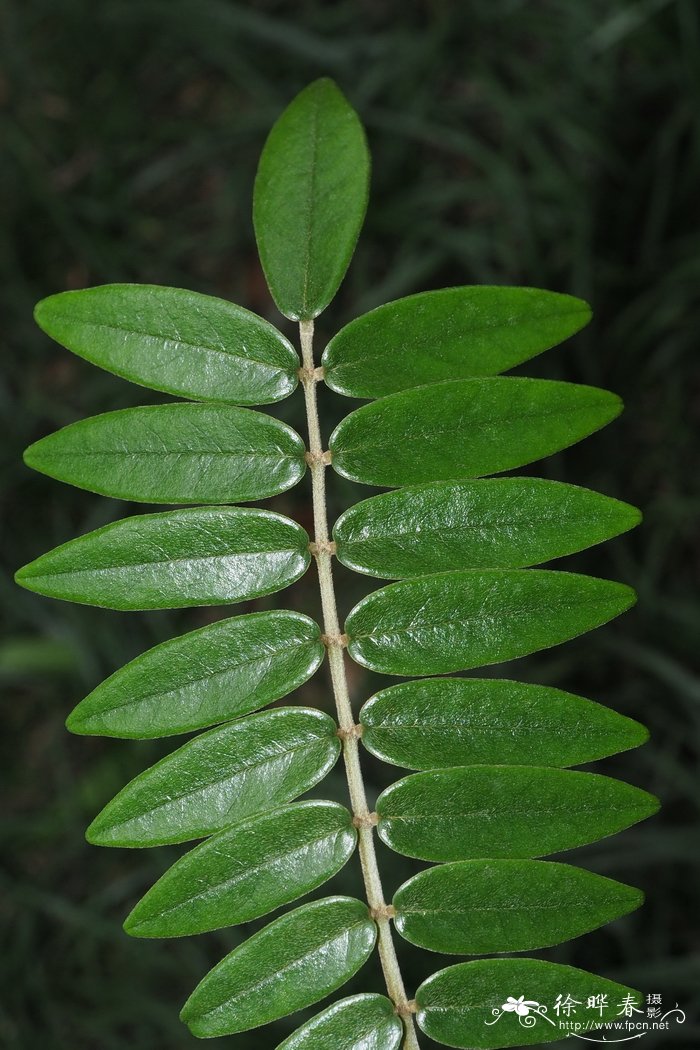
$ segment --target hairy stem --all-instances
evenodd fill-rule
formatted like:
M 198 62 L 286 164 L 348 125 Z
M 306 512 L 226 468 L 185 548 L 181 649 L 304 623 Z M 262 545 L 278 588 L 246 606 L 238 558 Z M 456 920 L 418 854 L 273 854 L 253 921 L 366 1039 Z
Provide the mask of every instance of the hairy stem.
M 349 694 L 343 652 L 344 642 L 340 631 L 332 570 L 332 561 L 326 504 L 325 473 L 328 458 L 323 449 L 318 415 L 317 396 L 318 373 L 315 368 L 313 353 L 313 321 L 299 323 L 303 367 L 301 373 L 304 390 L 309 438 L 309 464 L 311 469 L 315 544 L 314 549 L 318 570 L 324 627 L 332 685 L 343 745 L 343 752 L 352 811 L 358 831 L 358 846 L 367 900 L 378 927 L 378 949 L 388 992 L 404 1022 L 405 1028 L 404 1050 L 420 1050 L 393 941 L 389 913 L 385 900 L 374 845 L 373 819 L 368 806 L 361 766 L 353 712 Z

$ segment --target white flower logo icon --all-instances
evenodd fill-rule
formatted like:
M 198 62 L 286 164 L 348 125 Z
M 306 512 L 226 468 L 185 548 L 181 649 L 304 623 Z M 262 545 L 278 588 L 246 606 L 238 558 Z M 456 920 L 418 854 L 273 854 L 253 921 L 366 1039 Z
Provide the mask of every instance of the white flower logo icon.
M 540 1005 L 537 1001 L 527 1000 L 522 996 L 516 999 L 510 995 L 500 1009 L 505 1012 L 513 1012 L 522 1017 L 529 1015 L 531 1009 L 537 1009 Z

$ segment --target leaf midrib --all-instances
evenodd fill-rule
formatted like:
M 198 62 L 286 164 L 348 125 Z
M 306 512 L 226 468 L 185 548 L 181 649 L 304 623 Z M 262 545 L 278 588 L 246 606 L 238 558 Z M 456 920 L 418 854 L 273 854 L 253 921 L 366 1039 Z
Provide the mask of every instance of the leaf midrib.
M 450 811 L 441 813 L 441 820 L 446 823 L 455 820 L 481 818 L 492 822 L 503 815 L 503 809 L 483 810 L 476 810 L 464 811 Z M 625 805 L 612 805 L 603 800 L 600 805 L 582 804 L 580 800 L 576 800 L 576 813 L 614 813 L 629 812 L 635 805 L 631 802 Z M 413 821 L 430 821 L 434 824 L 435 814 L 414 813 L 392 814 L 380 813 L 380 821 L 400 821 L 406 823 Z M 550 799 L 544 799 L 548 806 L 547 815 L 570 811 L 571 803 L 558 806 L 550 804 Z M 525 809 L 520 809 L 512 804 L 514 800 L 510 800 L 508 808 L 510 814 L 514 811 L 523 814 L 530 814 L 532 810 L 532 805 Z M 560 797 L 556 795 L 555 802 Z
M 449 435 L 454 442 L 455 430 L 461 427 L 471 432 L 497 429 L 499 424 L 513 424 L 531 420 L 543 420 L 555 417 L 568 418 L 574 413 L 579 414 L 588 412 L 599 406 L 595 404 L 571 404 L 556 410 L 513 413 L 499 415 L 494 413 L 487 418 L 468 418 L 443 426 L 437 425 L 419 433 L 401 433 L 401 444 L 431 441 L 436 436 Z M 392 442 L 391 447 L 395 451 L 395 441 L 390 434 L 383 443 L 379 440 L 369 441 L 362 441 L 358 444 L 343 443 L 340 449 L 335 452 L 336 456 L 341 456 L 359 449 L 365 451 L 385 448 L 388 441 Z M 374 422 L 381 411 L 369 417 Z M 357 412 L 363 412 L 365 408 L 359 408 Z M 353 423 L 357 429 L 357 419 Z M 396 418 L 388 421 L 393 424 Z M 601 420 L 601 425 L 607 420 Z M 444 455 L 443 448 L 440 455 Z
M 210 895 L 215 895 L 242 882 L 275 863 L 285 858 L 294 856 L 327 840 L 332 845 L 346 832 L 347 828 L 337 828 L 321 835 L 305 840 L 292 849 L 286 849 L 281 852 L 272 854 L 257 864 L 248 867 L 219 882 L 214 883 L 197 893 L 187 897 L 159 911 L 155 916 L 156 920 Z M 154 917 L 147 917 L 135 925 L 148 924 L 154 922 Z
M 481 913 L 521 912 L 525 914 L 535 911 L 561 911 L 565 908 L 578 908 L 590 910 L 594 910 L 602 905 L 623 903 L 622 898 L 612 893 L 602 899 L 593 900 L 588 896 L 567 897 L 562 901 L 561 896 L 553 903 L 544 903 L 520 902 L 510 903 L 506 901 L 497 904 L 471 905 L 462 908 L 454 907 L 431 908 L 398 906 L 397 911 L 399 916 L 467 916 L 474 912 Z M 552 886 L 548 889 L 561 893 L 561 887 Z
M 238 990 L 235 995 L 229 997 L 216 1006 L 211 1008 L 199 1016 L 205 1017 L 219 1012 L 244 996 L 256 991 L 261 990 L 278 979 L 280 975 L 293 971 L 301 966 L 310 958 L 333 943 L 342 939 L 363 926 L 368 920 L 363 918 L 345 927 L 339 932 L 326 938 L 297 958 L 277 969 L 271 974 Z
M 139 562 L 131 562 L 121 565 L 113 565 L 81 569 L 68 568 L 28 575 L 27 579 L 51 578 L 55 576 L 66 575 L 72 575 L 78 577 L 86 575 L 96 575 L 104 573 L 112 573 L 116 570 L 141 569 L 159 565 L 177 565 L 183 563 L 196 563 L 236 557 L 248 557 L 256 555 L 276 555 L 303 554 L 302 550 L 291 548 L 284 548 L 280 549 L 255 551 L 238 551 L 192 557 L 179 557 L 155 559 Z
M 486 620 L 491 621 L 501 618 L 498 609 L 486 615 L 480 614 L 465 617 L 454 616 L 434 621 L 419 620 L 406 626 L 400 626 L 390 631 L 368 632 L 349 635 L 351 642 L 367 639 L 371 639 L 378 644 L 383 644 L 392 639 L 407 634 L 423 631 L 434 633 L 442 628 L 447 624 L 458 624 L 465 627 L 474 623 L 482 623 Z M 580 599 L 576 600 L 572 598 L 556 601 L 547 596 L 548 607 L 549 611 L 565 608 L 575 604 L 577 609 L 581 608 L 582 603 Z M 507 622 L 532 615 L 534 605 L 528 606 L 523 605 L 516 608 L 509 606 Z M 588 599 L 585 603 L 586 608 L 604 606 L 610 601 L 603 596 L 595 600 Z M 535 612 L 541 607 L 538 603 Z
M 227 775 L 219 776 L 197 785 L 192 789 L 179 794 L 169 795 L 167 799 L 148 809 L 137 813 L 115 823 L 107 825 L 108 829 L 115 830 L 135 821 L 139 821 L 155 813 L 173 803 L 189 798 L 229 780 L 235 779 L 251 770 L 268 766 L 272 767 L 282 759 L 301 751 L 313 748 L 324 741 L 324 737 L 319 735 L 311 738 L 293 747 L 266 755 L 262 760 L 241 764 L 228 771 Z M 236 800 L 231 801 L 232 806 Z
M 270 371 L 285 374 L 293 374 L 293 369 L 290 364 L 289 371 L 280 365 L 274 365 L 252 356 L 248 356 L 234 350 L 225 350 L 218 347 L 193 342 L 180 338 L 167 336 L 125 326 L 93 321 L 77 321 L 73 320 L 68 323 L 88 328 L 92 327 L 101 330 L 128 334 L 155 340 L 160 343 L 170 343 L 177 347 L 181 347 L 253 364 Z
M 379 350 L 379 362 L 390 366 L 395 363 L 391 355 L 396 353 L 397 344 L 376 343 L 376 332 L 372 334 L 373 325 L 370 323 L 370 340 L 374 339 L 373 354 L 361 354 L 356 357 L 347 357 L 345 361 L 330 367 L 329 372 L 331 374 L 370 363 L 375 364 L 377 359 L 374 355 Z M 472 334 L 490 332 L 501 329 L 512 329 L 522 322 L 521 315 L 514 315 L 506 321 L 482 322 L 478 324 L 471 324 L 468 331 L 458 336 L 461 344 L 453 343 L 453 350 L 456 356 L 464 351 L 463 343 L 467 341 Z M 431 326 L 431 331 L 420 341 L 411 343 L 410 350 L 418 353 L 431 351 L 435 341 L 435 333 Z M 544 320 L 557 319 L 590 312 L 582 309 L 567 309 L 569 310 L 554 311 L 545 315 Z M 415 364 L 418 359 L 406 355 L 405 360 L 409 369 L 415 372 Z M 531 323 L 536 328 L 543 318 L 539 316 Z M 442 352 L 451 346 L 446 340 L 441 347 Z M 381 350 L 388 349 L 389 358 L 381 356 Z M 555 346 L 571 336 L 566 336 L 551 345 Z M 390 329 L 394 323 L 391 318 L 387 317 L 389 323 L 386 327 Z M 482 378 L 479 376 L 467 376 L 466 378 Z M 348 344 L 352 347 L 352 338 Z M 540 353 L 552 346 L 544 348 Z M 402 346 L 405 351 L 404 340 Z
M 512 724 L 494 725 L 489 724 L 445 722 L 415 722 L 396 725 L 385 723 L 363 723 L 365 729 L 383 732 L 388 734 L 401 732 L 407 729 L 419 729 L 425 734 L 433 733 L 437 735 L 444 729 L 458 730 L 462 729 L 487 735 L 512 735 Z M 522 727 L 528 732 L 542 730 L 546 730 L 549 735 L 570 736 L 576 727 L 551 727 L 550 723 L 529 722 Z M 606 727 L 586 726 L 586 734 L 601 735 L 607 738 L 610 730 Z
M 308 303 L 312 248 L 312 244 L 314 237 L 314 209 L 313 204 L 316 179 L 317 158 L 319 139 L 318 130 L 319 106 L 318 99 L 314 95 L 312 109 L 308 175 L 309 183 L 305 220 L 307 235 L 305 239 L 304 260 L 302 268 L 303 275 L 302 296 L 302 306 L 304 314 L 308 313 Z
M 402 530 L 384 531 L 379 535 L 341 540 L 346 546 L 361 547 L 380 544 L 387 540 L 400 540 L 407 536 L 414 538 L 417 544 L 426 536 L 438 536 L 454 532 L 481 531 L 489 527 L 502 529 L 511 526 L 518 526 L 524 530 L 533 525 L 551 524 L 553 528 L 571 522 L 571 517 L 563 515 L 561 517 L 547 516 L 533 516 L 517 518 L 491 518 L 480 521 L 466 520 L 460 524 L 440 526 L 429 524 L 423 526 L 421 517 L 421 533 L 416 535 L 415 522 Z M 600 524 L 602 518 L 598 517 L 575 517 L 574 525 L 586 526 Z
M 292 645 L 288 644 L 265 654 L 261 653 L 255 656 L 241 659 L 236 663 L 231 663 L 209 674 L 200 675 L 186 680 L 181 685 L 162 690 L 158 690 L 146 693 L 142 693 L 135 697 L 104 708 L 94 714 L 88 716 L 84 721 L 88 722 L 95 717 L 130 706 L 135 706 L 151 701 L 155 698 L 167 697 L 201 683 L 214 680 L 246 666 L 262 662 L 267 658 L 272 659 L 286 653 L 290 650 L 303 649 L 314 644 L 314 639 L 309 639 Z

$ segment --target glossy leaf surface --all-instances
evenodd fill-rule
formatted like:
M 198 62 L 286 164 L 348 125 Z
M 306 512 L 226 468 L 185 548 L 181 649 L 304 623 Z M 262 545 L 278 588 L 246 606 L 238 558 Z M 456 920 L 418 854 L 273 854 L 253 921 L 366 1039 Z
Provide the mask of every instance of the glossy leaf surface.
M 408 390 L 363 406 L 346 417 L 336 428 L 329 441 L 333 466 L 341 476 L 366 484 L 391 487 L 450 480 L 461 480 L 501 472 L 530 463 L 572 445 L 607 424 L 618 415 L 623 407 L 618 396 L 598 388 L 546 380 L 509 377 L 496 377 L 453 381 Z
M 337 1002 L 310 1020 L 278 1046 L 277 1050 L 355 1050 L 399 1050 L 403 1037 L 403 1026 L 395 1012 L 392 1002 L 384 996 L 373 994 L 361 994 Z
M 181 1016 L 195 1036 L 210 1037 L 237 1033 L 259 1026 L 315 1003 L 346 983 L 366 961 L 374 946 L 376 930 L 365 903 L 346 897 L 332 897 L 308 904 L 274 921 L 224 958 L 199 984 L 184 1006 Z
M 369 158 L 364 132 L 356 114 L 332 80 L 320 79 L 309 85 L 289 105 L 271 131 L 261 156 L 255 184 L 253 215 L 260 258 L 273 298 L 281 312 L 291 319 L 311 319 L 320 313 L 334 297 L 350 262 L 366 211 L 369 180 Z
M 38 325 L 51 337 L 76 354 L 114 374 L 153 389 L 187 397 L 246 405 L 266 404 L 287 397 L 297 386 L 298 355 L 286 338 L 266 320 L 232 303 L 195 292 L 153 285 L 113 284 L 53 295 L 39 302 L 34 313 Z
M 511 477 L 452 483 L 445 482 L 383 493 L 354 505 L 339 518 L 333 530 L 339 560 L 352 569 L 378 577 L 399 579 L 470 568 L 522 568 L 577 552 L 630 529 L 640 522 L 640 513 L 632 506 L 583 488 L 538 478 Z
M 526 570 L 470 570 L 432 575 L 392 584 L 365 597 L 350 613 L 346 622 L 349 654 L 359 663 L 381 673 L 401 675 L 425 675 L 445 673 L 510 660 L 563 642 L 609 621 L 634 604 L 635 592 L 623 584 L 569 573 L 534 569 Z
M 630 1002 L 637 1008 L 642 1008 L 643 997 L 633 989 L 570 966 L 533 959 L 490 959 L 457 964 L 432 975 L 419 988 L 416 994 L 418 1025 L 431 1039 L 448 1046 L 473 1050 L 495 1050 L 506 1047 L 519 1047 L 560 1040 L 570 1032 L 559 1027 L 559 1018 L 554 1008 L 556 1002 L 569 996 L 578 1003 L 578 1010 L 591 998 L 601 995 L 604 1008 L 587 1011 L 585 1020 L 593 1025 L 601 1021 L 619 1021 L 623 1001 L 631 996 Z M 530 1004 L 521 1015 L 516 1012 L 518 999 Z
M 176 403 L 119 410 L 79 421 L 31 445 L 24 454 L 27 465 L 54 478 L 103 495 L 140 502 L 161 503 L 228 503 L 261 499 L 278 494 L 296 484 L 305 474 L 304 442 L 289 426 L 262 413 L 226 405 Z
M 27 589 L 55 598 L 121 610 L 157 609 L 232 603 L 279 591 L 303 575 L 310 562 L 307 534 L 298 524 L 279 514 L 258 509 L 219 507 L 195 508 L 127 518 L 63 544 L 20 569 L 15 580 Z
M 136 658 L 104 681 L 76 707 L 66 722 L 69 729 L 78 734 L 121 737 L 150 738 L 188 732 L 245 715 L 293 691 L 311 677 L 322 661 L 325 652 L 318 625 L 304 615 L 289 611 L 278 610 L 235 617 L 215 623 L 163 643 Z
M 302 708 L 279 708 L 222 726 L 199 735 L 132 780 L 97 816 L 87 831 L 88 840 L 97 845 L 137 847 L 182 842 L 206 836 L 255 814 L 265 812 L 291 801 L 320 781 L 335 764 L 340 746 L 333 720 L 320 711 Z
M 638 908 L 643 903 L 643 894 L 639 890 L 570 865 L 534 860 L 474 860 L 435 866 L 414 876 L 397 891 L 392 902 L 397 910 L 395 925 L 402 936 L 415 945 L 446 954 L 468 954 L 473 955 L 530 950 L 548 947 L 582 935 Z
M 401 854 L 432 862 L 486 858 L 526 858 L 543 856 L 590 843 L 619 831 L 657 812 L 658 800 L 651 794 L 624 782 L 596 774 L 550 768 L 518 766 L 475 766 L 416 773 L 395 783 L 381 794 L 375 807 L 379 816 L 378 833 L 384 842 Z
M 124 924 L 127 932 L 138 937 L 175 937 L 204 932 L 256 919 L 300 897 L 321 885 L 341 869 L 355 848 L 357 833 L 352 824 L 352 816 L 344 807 L 332 802 L 308 801 L 291 805 L 244 821 L 211 837 L 183 857 L 165 873 L 135 907 Z
M 466 286 L 419 293 L 381 306 L 353 320 L 332 339 L 324 352 L 325 380 L 332 389 L 352 397 L 377 398 L 409 388 L 442 381 L 494 375 L 507 370 L 568 338 L 589 322 L 592 313 L 586 303 L 574 297 L 534 288 L 486 286 Z
M 432 678 L 400 683 L 376 694 L 362 708 L 359 718 L 364 746 L 380 759 L 412 769 L 427 770 L 441 767 L 488 764 L 539 765 L 561 767 L 584 764 L 645 743 L 649 734 L 643 725 L 594 702 L 552 687 L 495 679 Z

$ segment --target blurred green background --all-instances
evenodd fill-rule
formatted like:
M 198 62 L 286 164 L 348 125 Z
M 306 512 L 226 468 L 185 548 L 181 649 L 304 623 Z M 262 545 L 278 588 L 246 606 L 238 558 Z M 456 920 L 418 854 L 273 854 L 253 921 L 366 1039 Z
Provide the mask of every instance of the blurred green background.
M 237 930 L 169 943 L 130 941 L 119 927 L 129 908 L 179 851 L 102 850 L 86 846 L 82 831 L 98 809 L 130 778 L 173 745 L 70 738 L 62 724 L 71 707 L 104 677 L 149 646 L 222 614 L 214 611 L 125 615 L 43 600 L 13 587 L 10 572 L 45 549 L 139 508 L 74 491 L 25 470 L 20 450 L 42 434 L 88 414 L 159 398 L 73 358 L 42 335 L 32 322 L 33 303 L 50 292 L 113 281 L 144 281 L 189 287 L 235 300 L 279 323 L 257 261 L 249 214 L 256 159 L 272 122 L 298 89 L 320 74 L 335 77 L 363 116 L 374 157 L 372 196 L 364 234 L 344 287 L 319 324 L 320 337 L 380 302 L 422 289 L 461 283 L 521 283 L 575 293 L 591 301 L 596 318 L 584 333 L 526 367 L 527 373 L 603 385 L 623 395 L 628 411 L 607 430 L 533 470 L 599 489 L 644 507 L 645 523 L 635 533 L 560 564 L 625 581 L 639 589 L 639 605 L 630 615 L 581 640 L 498 670 L 587 694 L 650 725 L 652 743 L 601 766 L 663 797 L 661 816 L 569 857 L 646 890 L 648 902 L 639 913 L 543 956 L 591 968 L 683 1005 L 689 1021 L 646 1046 L 697 1047 L 700 1043 L 698 913 L 700 696 L 697 515 L 700 286 L 700 7 L 695 0 L 477 0 L 392 3 L 388 0 L 260 0 L 247 4 L 216 0 L 6 0 L 1 10 L 0 124 L 2 128 L 0 278 L 2 308 L 5 531 L 0 676 L 3 682 L 0 1045 L 7 1050 L 186 1050 L 197 1045 L 176 1019 L 179 1006 L 203 973 L 250 930 Z M 312 573 L 289 593 L 249 605 L 250 609 L 287 605 L 317 614 L 316 584 Z M 249 1050 L 273 1047 L 293 1026 L 289 1021 L 211 1045 Z M 444 960 L 400 945 L 410 991 Z M 381 850 L 388 893 L 420 866 Z M 274 503 L 308 525 L 307 483 Z M 343 612 L 368 588 L 368 581 L 338 571 Z M 322 674 L 293 700 L 330 708 L 329 690 Z M 334 511 L 368 493 L 331 475 Z M 351 680 L 358 704 L 383 682 L 355 668 Z M 323 396 L 326 434 L 349 405 L 327 391 Z M 358 892 L 355 861 L 322 892 Z M 376 964 L 369 964 L 350 987 L 356 991 L 380 987 Z M 275 411 L 302 430 L 299 393 Z M 373 795 L 397 774 L 367 761 Z M 316 794 L 344 797 L 337 772 Z

